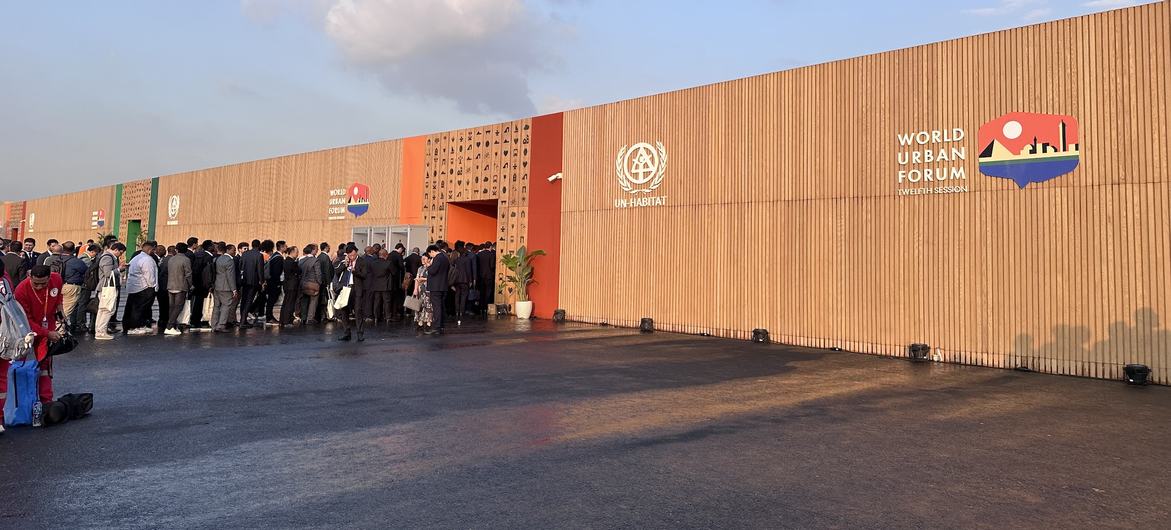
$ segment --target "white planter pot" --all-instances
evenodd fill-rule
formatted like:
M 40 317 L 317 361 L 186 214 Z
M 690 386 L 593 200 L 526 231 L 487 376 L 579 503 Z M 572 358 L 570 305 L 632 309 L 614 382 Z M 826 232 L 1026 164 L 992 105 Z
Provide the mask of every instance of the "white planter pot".
M 531 318 L 533 307 L 533 301 L 517 301 L 515 304 L 517 318 L 523 320 L 527 320 Z

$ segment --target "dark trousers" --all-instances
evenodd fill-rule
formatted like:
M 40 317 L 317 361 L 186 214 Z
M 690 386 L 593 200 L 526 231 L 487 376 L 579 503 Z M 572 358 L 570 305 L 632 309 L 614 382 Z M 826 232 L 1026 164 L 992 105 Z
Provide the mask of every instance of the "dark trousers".
M 270 284 L 266 287 L 265 314 L 266 321 L 271 321 L 275 320 L 274 313 L 274 308 L 282 291 L 282 286 L 279 282 L 278 283 Z
M 91 297 L 91 291 L 87 290 L 83 288 L 78 295 L 78 300 L 73 313 L 69 320 L 72 326 L 72 332 L 78 334 L 89 327 L 87 320 L 89 301 Z
M 465 283 L 457 283 L 454 287 L 454 295 L 455 299 L 454 303 L 456 320 L 460 320 L 463 315 L 466 308 L 467 296 L 469 289 L 469 285 Z
M 167 328 L 177 328 L 180 323 L 177 321 L 186 304 L 187 298 L 187 291 L 181 291 L 177 293 L 167 292 L 169 300 L 169 311 L 167 321 Z M 164 319 L 160 312 L 160 320 Z
M 344 308 L 336 312 L 337 319 L 344 324 L 346 334 L 349 334 L 355 326 L 358 333 L 362 333 L 364 329 L 364 321 L 365 319 L 363 299 L 368 297 L 351 292 L 350 303 Z M 349 320 L 352 315 L 353 321 Z
M 250 285 L 246 284 L 241 287 L 240 314 L 240 321 L 246 323 L 250 322 L 247 315 L 252 312 L 252 307 L 260 290 L 259 285 Z
M 432 322 L 432 329 L 440 330 L 444 328 L 445 317 L 444 304 L 447 292 L 441 291 L 430 291 L 426 294 L 430 297 L 434 311 Z
M 156 292 L 156 298 L 159 308 L 158 312 L 157 327 L 158 331 L 160 332 L 164 331 L 169 321 L 170 311 L 170 297 L 168 291 L 165 289 L 161 289 Z
M 203 315 L 203 308 L 204 302 L 208 295 L 208 292 L 197 289 L 192 293 L 191 300 L 192 304 L 191 309 L 190 327 L 196 327 L 207 320 L 208 315 Z
M 127 298 L 127 302 L 123 318 L 123 332 L 148 326 L 151 316 L 151 311 L 155 297 L 154 288 L 148 288 L 136 293 L 129 294 Z
M 368 314 L 373 318 L 375 322 L 381 321 L 389 321 L 391 317 L 391 291 L 374 291 L 369 293 L 371 312 Z
M 401 319 L 403 315 L 404 309 L 403 305 L 404 301 L 404 292 L 400 289 L 395 289 L 387 293 L 389 297 L 388 303 L 389 307 L 389 314 L 392 319 Z
M 494 298 L 493 279 L 489 277 L 481 277 L 477 283 L 477 287 L 480 291 L 479 310 L 486 313 L 488 309 L 489 304 L 493 303 Z
M 299 286 L 290 286 L 284 288 L 284 297 L 282 301 L 280 312 L 280 324 L 290 324 L 293 322 L 294 314 L 298 305 L 300 293 Z

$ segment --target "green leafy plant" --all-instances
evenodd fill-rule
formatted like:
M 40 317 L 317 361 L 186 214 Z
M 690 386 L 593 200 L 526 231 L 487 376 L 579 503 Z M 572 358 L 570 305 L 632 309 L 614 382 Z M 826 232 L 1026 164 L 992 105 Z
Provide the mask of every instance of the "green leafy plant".
M 524 302 L 529 301 L 528 294 L 528 285 L 535 282 L 532 278 L 533 270 L 532 262 L 535 257 L 547 255 L 543 250 L 534 250 L 530 252 L 525 246 L 521 246 L 515 253 L 507 252 L 500 258 L 509 272 L 503 281 L 499 284 L 497 292 L 502 293 L 509 287 L 513 288 L 518 302 Z

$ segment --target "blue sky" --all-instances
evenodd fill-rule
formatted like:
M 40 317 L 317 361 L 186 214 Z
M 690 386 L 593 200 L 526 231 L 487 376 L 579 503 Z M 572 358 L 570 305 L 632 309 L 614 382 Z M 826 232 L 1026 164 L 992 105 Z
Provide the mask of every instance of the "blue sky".
M 278 155 L 426 133 L 612 101 L 1137 4 L 1143 1 L 1097 0 L 817 1 L 789 0 L 698 1 L 538 0 L 127 0 L 92 2 L 42 0 L 0 5 L 0 147 L 2 200 L 15 200 Z

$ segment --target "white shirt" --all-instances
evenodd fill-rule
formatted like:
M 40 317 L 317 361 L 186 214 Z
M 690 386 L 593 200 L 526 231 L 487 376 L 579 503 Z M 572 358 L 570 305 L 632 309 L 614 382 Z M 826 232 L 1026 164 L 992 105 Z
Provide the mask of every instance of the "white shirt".
M 148 288 L 157 288 L 157 265 L 154 259 L 150 255 L 145 252 L 141 252 L 131 260 L 129 267 L 127 283 L 126 288 L 128 293 L 135 293 L 140 292 Z

